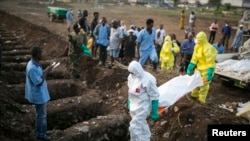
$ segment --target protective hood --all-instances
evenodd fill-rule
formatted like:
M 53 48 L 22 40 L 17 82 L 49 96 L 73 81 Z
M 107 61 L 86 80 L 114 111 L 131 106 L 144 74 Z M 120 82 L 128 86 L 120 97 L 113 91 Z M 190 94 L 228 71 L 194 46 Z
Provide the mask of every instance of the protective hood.
M 128 67 L 128 71 L 130 72 L 132 76 L 134 76 L 138 78 L 142 78 L 143 74 L 144 76 L 144 71 L 140 63 L 136 61 L 132 61 L 129 65 Z
M 202 44 L 208 43 L 206 34 L 204 34 L 206 33 L 202 31 L 200 32 L 196 35 L 196 40 L 197 44 L 204 45 Z
M 164 40 L 166 44 L 167 43 L 172 43 L 172 40 L 170 36 L 168 35 L 167 35 Z

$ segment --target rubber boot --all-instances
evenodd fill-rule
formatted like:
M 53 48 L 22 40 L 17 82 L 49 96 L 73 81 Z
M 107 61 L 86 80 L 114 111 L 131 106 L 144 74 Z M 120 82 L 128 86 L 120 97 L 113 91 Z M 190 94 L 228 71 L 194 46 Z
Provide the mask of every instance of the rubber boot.
M 194 98 L 199 98 L 199 88 L 197 88 L 193 90 L 191 94 L 191 97 Z
M 201 85 L 199 93 L 199 98 L 198 99 L 200 103 L 205 103 L 206 101 L 207 94 L 209 89 L 209 82 L 205 83 L 202 87 Z

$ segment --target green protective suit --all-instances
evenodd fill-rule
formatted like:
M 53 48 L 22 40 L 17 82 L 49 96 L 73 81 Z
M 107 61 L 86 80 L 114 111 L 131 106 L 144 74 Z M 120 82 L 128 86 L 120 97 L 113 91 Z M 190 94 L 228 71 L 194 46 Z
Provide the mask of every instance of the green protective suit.
M 166 70 L 172 70 L 174 66 L 174 53 L 179 53 L 180 51 L 180 50 L 179 46 L 175 43 L 173 43 L 171 37 L 168 35 L 167 35 L 164 40 L 164 43 L 160 52 L 161 68 L 161 69 Z
M 195 71 L 199 71 L 202 76 L 203 80 L 208 80 L 206 81 L 205 81 L 203 86 L 200 87 L 193 90 L 191 96 L 197 98 L 201 103 L 205 103 L 207 95 L 209 88 L 210 83 L 214 74 L 214 68 L 216 67 L 216 63 L 215 60 L 218 53 L 216 49 L 207 41 L 207 37 L 205 33 L 202 31 L 198 33 L 196 37 L 197 41 L 196 46 L 195 44 L 194 50 L 191 61 L 192 64 L 196 65 L 196 67 Z

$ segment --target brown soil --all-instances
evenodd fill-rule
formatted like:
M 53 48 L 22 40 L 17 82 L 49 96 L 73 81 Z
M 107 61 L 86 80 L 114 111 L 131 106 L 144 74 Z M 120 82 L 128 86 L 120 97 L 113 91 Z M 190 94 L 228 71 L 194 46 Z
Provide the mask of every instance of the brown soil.
M 128 129 L 130 118 L 126 108 L 127 94 L 127 88 L 126 81 L 128 74 L 127 70 L 116 67 L 110 69 L 98 66 L 98 60 L 86 56 L 82 57 L 81 70 L 81 81 L 75 82 L 70 79 L 69 68 L 69 57 L 61 57 L 64 47 L 68 44 L 66 40 L 67 34 L 66 27 L 66 23 L 60 22 L 50 22 L 46 14 L 46 9 L 48 5 L 29 1 L 19 0 L 15 1 L 9 0 L 0 2 L 0 33 L 4 39 L 5 45 L 3 49 L 3 58 L 0 82 L 0 140 L 21 141 L 27 141 L 36 140 L 34 136 L 34 106 L 29 104 L 24 98 L 25 70 L 26 63 L 30 58 L 30 48 L 35 45 L 42 46 L 44 50 L 44 57 L 42 63 L 45 68 L 51 61 L 60 61 L 61 65 L 56 69 L 54 73 L 50 74 L 47 81 L 52 100 L 48 104 L 48 127 L 49 133 L 55 141 L 79 141 L 77 140 L 95 141 L 118 140 L 125 141 L 129 140 Z M 207 125 L 212 124 L 247 124 L 248 120 L 235 116 L 236 111 L 232 112 L 219 108 L 219 105 L 228 102 L 247 102 L 250 98 L 250 92 L 224 83 L 216 76 L 210 87 L 206 104 L 201 104 L 187 96 L 183 97 L 172 106 L 155 122 L 148 120 L 152 133 L 152 141 L 199 141 L 207 139 Z M 178 29 L 178 22 L 179 18 L 174 16 L 167 17 L 164 13 L 140 6 L 135 7 L 126 5 L 121 7 L 110 6 L 100 7 L 94 7 L 90 5 L 71 3 L 57 3 L 53 6 L 68 7 L 74 8 L 75 14 L 78 9 L 88 9 L 90 20 L 94 11 L 98 11 L 103 16 L 107 17 L 109 21 L 114 18 L 118 18 L 126 21 L 127 25 L 134 24 L 143 26 L 146 18 L 151 17 L 155 20 L 155 25 L 163 23 L 167 33 L 175 33 L 181 42 L 184 38 L 184 32 Z M 150 67 L 145 68 L 154 75 L 157 79 L 159 86 L 179 74 L 177 68 L 172 72 L 152 72 Z M 208 27 L 213 20 L 208 20 L 198 16 L 196 28 L 196 31 L 204 30 L 208 34 Z M 221 39 L 221 34 L 217 34 L 216 40 Z M 224 20 L 220 20 L 218 24 L 223 25 Z M 231 21 L 236 25 L 237 21 Z

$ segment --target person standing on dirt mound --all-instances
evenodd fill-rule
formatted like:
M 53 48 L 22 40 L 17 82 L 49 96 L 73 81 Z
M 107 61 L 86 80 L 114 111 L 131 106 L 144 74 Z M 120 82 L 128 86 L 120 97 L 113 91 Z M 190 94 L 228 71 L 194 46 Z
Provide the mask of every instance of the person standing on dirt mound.
M 153 28 L 154 24 L 154 20 L 152 19 L 147 19 L 146 24 L 147 27 L 139 32 L 137 38 L 137 53 L 139 57 L 139 62 L 143 67 L 149 57 L 150 59 L 153 63 L 153 70 L 155 71 L 157 70 L 158 58 L 157 53 L 155 49 L 155 44 L 156 30 Z
M 83 15 L 79 20 L 79 24 L 82 29 L 87 33 L 91 32 L 90 31 L 90 30 L 87 19 L 88 15 L 88 11 L 87 10 L 83 10 Z
M 41 66 L 40 62 L 42 59 L 42 49 L 39 47 L 33 47 L 32 50 L 31 55 L 32 53 L 32 58 L 28 63 L 26 69 L 26 73 L 25 94 L 25 99 L 26 99 L 31 103 L 35 105 L 36 112 L 35 121 L 35 134 L 37 138 L 42 140 L 49 141 L 50 139 L 47 135 L 47 120 L 46 103 L 50 100 L 50 96 L 48 90 L 46 80 L 47 75 L 51 70 L 53 66 L 52 65 L 48 66 L 45 70 L 42 70 L 42 64 Z
M 214 70 L 216 66 L 216 64 L 215 60 L 218 53 L 216 49 L 208 42 L 205 32 L 202 31 L 198 33 L 196 37 L 197 42 L 194 48 L 194 50 L 191 61 L 190 62 L 187 69 L 187 74 L 190 76 L 194 68 L 196 68 L 195 70 L 200 72 L 201 75 L 203 79 L 203 86 L 200 87 L 193 90 L 191 94 L 191 95 L 193 98 L 197 98 L 201 103 L 205 103 L 210 84 L 214 75 Z
M 93 15 L 94 17 L 91 23 L 90 30 L 91 34 L 93 38 L 92 54 L 92 57 L 96 57 L 97 51 L 98 48 L 96 47 L 98 47 L 96 41 L 96 39 L 93 33 L 95 28 L 98 24 L 99 13 L 98 12 L 94 12 Z
M 107 48 L 110 42 L 109 41 L 110 32 L 110 28 L 108 24 L 107 25 L 107 21 L 106 17 L 102 17 L 101 22 L 101 23 L 96 26 L 93 33 L 96 39 L 99 49 L 99 65 L 101 65 L 105 66 L 107 58 Z
M 114 61 L 119 61 L 118 58 L 119 58 L 119 54 L 121 49 L 121 43 L 123 39 L 123 33 L 119 25 L 119 21 L 117 19 L 113 19 L 111 24 L 112 24 L 110 35 L 110 46 L 109 44 L 110 50 L 109 49 L 110 53 L 110 66 L 112 67 Z
M 158 108 L 159 92 L 157 87 L 157 83 L 155 77 L 151 74 L 143 70 L 143 69 L 139 62 L 135 61 L 133 61 L 128 65 L 128 70 L 130 73 L 128 77 L 128 109 L 132 118 L 129 129 L 130 133 L 130 141 L 150 141 L 151 133 L 148 125 L 146 120 L 149 115 L 151 110 L 151 114 L 150 116 L 152 120 L 157 120 L 159 117 L 158 112 Z
M 80 30 L 78 26 L 78 24 L 74 24 L 73 28 L 74 32 L 72 32 L 69 36 L 69 43 L 70 43 L 69 47 L 68 56 L 70 57 L 71 63 L 70 67 L 71 71 L 71 79 L 72 77 L 75 81 L 76 80 L 80 78 L 80 60 L 83 53 L 82 48 L 83 43 L 85 46 L 87 43 L 87 36 L 83 29 Z

